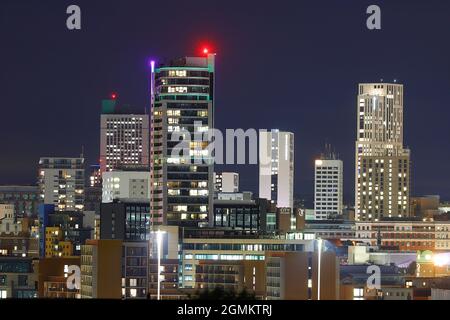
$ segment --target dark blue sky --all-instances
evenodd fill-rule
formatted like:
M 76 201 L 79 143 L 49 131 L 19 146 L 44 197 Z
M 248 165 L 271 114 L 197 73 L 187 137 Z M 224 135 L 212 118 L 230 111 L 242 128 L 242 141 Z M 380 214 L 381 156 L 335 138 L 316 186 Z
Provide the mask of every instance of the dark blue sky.
M 295 132 L 296 162 L 295 195 L 307 196 L 313 192 L 313 159 L 321 153 L 325 143 L 331 143 L 344 159 L 346 200 L 353 201 L 354 157 L 357 83 L 396 79 L 405 85 L 405 144 L 412 148 L 413 188 L 414 194 L 438 194 L 450 199 L 450 146 L 450 104 L 450 0 L 426 0 L 367 1 L 363 0 L 267 1 L 125 1 L 2 0 L 0 6 L 0 91 L 1 95 L 0 150 L 0 183 L 35 183 L 39 156 L 77 156 L 83 144 L 88 163 L 94 163 L 98 157 L 100 100 L 113 91 L 119 92 L 121 101 L 143 108 L 148 105 L 148 71 L 145 64 L 149 56 L 162 60 L 174 57 L 197 54 L 203 42 L 211 43 L 217 53 L 216 106 L 216 126 L 220 128 L 277 128 Z M 74 32 L 66 29 L 66 7 L 75 3 L 82 8 L 82 30 Z M 382 12 L 382 31 L 369 31 L 366 27 L 366 7 L 371 4 L 380 5 Z M 257 190 L 257 166 L 235 167 L 241 174 L 242 189 Z

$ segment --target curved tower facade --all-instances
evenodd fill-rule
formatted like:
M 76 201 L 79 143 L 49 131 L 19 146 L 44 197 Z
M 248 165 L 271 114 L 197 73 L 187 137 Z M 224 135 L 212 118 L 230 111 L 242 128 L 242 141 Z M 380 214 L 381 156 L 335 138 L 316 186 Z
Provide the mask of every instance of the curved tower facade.
M 186 57 L 172 61 L 166 65 L 160 65 L 152 69 L 152 90 L 150 151 L 151 175 L 151 208 L 154 224 L 166 224 L 186 226 L 198 226 L 209 224 L 213 211 L 213 195 L 214 191 L 213 166 L 207 147 L 208 143 L 204 141 L 209 129 L 213 129 L 214 109 L 214 54 L 208 54 L 203 57 Z

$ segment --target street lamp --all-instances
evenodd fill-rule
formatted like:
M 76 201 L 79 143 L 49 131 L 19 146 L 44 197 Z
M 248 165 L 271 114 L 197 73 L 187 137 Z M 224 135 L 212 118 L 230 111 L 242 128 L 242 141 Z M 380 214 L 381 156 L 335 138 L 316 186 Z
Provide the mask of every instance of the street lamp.
M 156 231 L 152 231 L 152 233 L 156 234 L 157 250 L 157 300 L 161 300 L 161 255 L 163 239 L 163 234 L 167 233 L 165 232 L 167 231 L 158 230 Z
M 317 289 L 318 296 L 318 300 L 320 300 L 321 279 L 321 262 L 322 248 L 322 244 L 323 240 L 319 238 L 318 241 L 318 291 Z

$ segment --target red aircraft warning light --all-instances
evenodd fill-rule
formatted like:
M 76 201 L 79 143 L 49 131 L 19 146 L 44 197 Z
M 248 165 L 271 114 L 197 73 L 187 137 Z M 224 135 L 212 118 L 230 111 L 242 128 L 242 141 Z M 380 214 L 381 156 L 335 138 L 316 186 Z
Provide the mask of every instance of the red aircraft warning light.
M 111 95 L 111 99 L 115 100 L 116 98 L 117 100 L 117 94 L 116 93 L 112 93 Z

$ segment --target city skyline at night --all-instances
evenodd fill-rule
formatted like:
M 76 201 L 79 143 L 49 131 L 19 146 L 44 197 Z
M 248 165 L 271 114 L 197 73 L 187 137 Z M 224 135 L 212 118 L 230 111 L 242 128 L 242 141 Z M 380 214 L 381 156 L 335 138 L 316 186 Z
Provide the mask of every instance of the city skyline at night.
M 450 300 L 450 149 L 446 147 L 450 132 L 450 43 L 446 41 L 450 27 L 450 1 L 435 0 L 387 0 L 253 1 L 49 0 L 42 3 L 26 0 L 2 0 L 0 6 L 0 84 L 1 91 L 0 156 L 0 306 L 24 302 L 34 316 L 41 311 L 51 314 L 55 309 L 32 304 L 40 300 L 53 305 L 68 303 L 61 317 L 76 306 L 75 316 L 91 315 L 80 306 L 103 304 L 98 310 L 118 308 L 133 316 L 141 303 L 147 316 L 206 319 L 295 314 L 310 306 L 317 316 L 325 309 L 348 318 L 339 307 L 320 307 L 325 299 L 345 304 L 358 300 Z M 413 310 L 413 303 L 396 308 L 404 318 Z
M 331 144 L 344 162 L 344 203 L 353 203 L 354 175 L 354 148 L 356 116 L 355 99 L 358 82 L 391 82 L 395 79 L 405 87 L 405 143 L 412 151 L 412 195 L 438 194 L 445 199 L 450 197 L 446 184 L 449 177 L 444 165 L 450 155 L 438 142 L 448 134 L 449 128 L 445 121 L 446 109 L 449 62 L 446 58 L 450 50 L 447 44 L 438 40 L 447 22 L 421 10 L 425 4 L 418 1 L 379 4 L 383 9 L 383 28 L 372 32 L 365 27 L 365 3 L 357 2 L 341 6 L 327 1 L 327 10 L 321 10 L 318 5 L 283 3 L 273 9 L 263 4 L 256 8 L 243 6 L 238 12 L 232 11 L 232 5 L 215 4 L 205 7 L 199 22 L 190 23 L 179 41 L 175 30 L 165 29 L 165 36 L 156 32 L 146 19 L 134 18 L 132 23 L 115 24 L 123 16 L 140 16 L 148 6 L 142 2 L 130 7 L 118 1 L 104 8 L 108 13 L 97 17 L 100 6 L 82 1 L 84 26 L 77 35 L 57 27 L 60 19 L 57 14 L 58 5 L 45 4 L 30 11 L 26 7 L 6 1 L 3 12 L 10 12 L 1 31 L 8 49 L 2 52 L 3 61 L 17 61 L 5 65 L 2 80 L 6 118 L 17 118 L 22 111 L 27 113 L 20 130 L 9 120 L 0 128 L 3 137 L 15 135 L 16 139 L 5 139 L 0 175 L 2 184 L 35 184 L 37 165 L 40 156 L 78 156 L 83 146 L 87 164 L 97 164 L 99 155 L 99 130 L 100 101 L 114 91 L 122 103 L 129 103 L 139 112 L 149 107 L 149 70 L 147 63 L 150 57 L 162 63 L 174 55 L 199 55 L 205 46 L 217 53 L 217 85 L 215 125 L 219 128 L 263 128 L 290 131 L 295 134 L 295 178 L 294 193 L 296 198 L 312 198 L 314 181 L 314 161 L 323 151 L 325 144 Z M 216 170 L 239 171 L 242 188 L 258 192 L 258 168 L 254 165 L 241 166 L 217 166 Z M 436 1 L 433 14 L 442 15 L 448 4 Z M 302 20 L 281 19 L 284 14 L 299 14 Z M 227 28 L 223 28 L 224 19 L 216 19 L 220 7 L 221 15 L 227 17 Z M 167 10 L 163 4 L 147 8 L 152 11 Z M 313 37 L 304 27 L 312 24 L 315 31 Z M 379 49 L 370 49 L 372 43 L 382 43 Z M 25 28 L 27 24 L 41 26 L 37 29 Z M 307 16 L 316 16 L 320 9 L 320 21 Z M 264 24 L 265 17 L 271 22 L 270 28 Z M 71 75 L 62 82 L 63 72 Z M 426 122 L 434 125 L 425 129 Z M 187 19 L 180 15 L 181 23 Z M 252 18 L 247 17 L 252 9 Z M 346 19 L 341 13 L 346 10 Z

